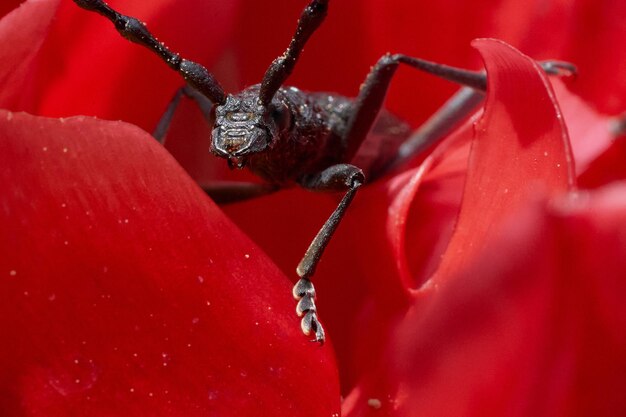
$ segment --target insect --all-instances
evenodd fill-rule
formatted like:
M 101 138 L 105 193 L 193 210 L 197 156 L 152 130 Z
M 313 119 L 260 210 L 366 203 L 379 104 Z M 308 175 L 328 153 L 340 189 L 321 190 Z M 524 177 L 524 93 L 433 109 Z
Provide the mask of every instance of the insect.
M 284 53 L 271 63 L 260 83 L 235 94 L 226 94 L 214 76 L 201 64 L 182 58 L 158 41 L 138 19 L 121 14 L 100 0 L 73 0 L 78 6 L 101 15 L 111 21 L 122 36 L 149 49 L 183 77 L 186 83 L 175 95 L 155 131 L 154 137 L 162 143 L 179 101 L 184 94 L 196 101 L 212 125 L 211 152 L 217 156 L 226 159 L 230 167 L 240 169 L 246 167 L 266 181 L 264 185 L 250 184 L 205 186 L 205 191 L 218 202 L 241 200 L 269 193 L 281 188 L 297 185 L 313 191 L 332 191 L 344 193 L 337 207 L 314 238 L 296 269 L 299 279 L 292 292 L 298 301 L 296 311 L 301 318 L 301 328 L 306 335 L 314 334 L 314 341 L 324 343 L 325 332 L 318 319 L 314 287 L 311 280 L 321 256 L 359 188 L 368 180 L 374 179 L 411 157 L 442 137 L 479 104 L 486 87 L 486 74 L 447 66 L 400 54 L 386 54 L 372 68 L 355 100 L 324 93 L 308 93 L 283 85 L 292 72 L 307 41 L 326 18 L 329 0 L 311 0 L 301 13 L 295 33 Z M 423 127 L 411 135 L 407 125 L 381 109 L 392 77 L 400 63 L 465 86 Z M 381 151 L 364 158 L 362 148 L 370 130 L 384 129 L 386 139 Z M 546 61 L 541 64 L 548 74 L 574 73 L 572 64 L 555 61 Z

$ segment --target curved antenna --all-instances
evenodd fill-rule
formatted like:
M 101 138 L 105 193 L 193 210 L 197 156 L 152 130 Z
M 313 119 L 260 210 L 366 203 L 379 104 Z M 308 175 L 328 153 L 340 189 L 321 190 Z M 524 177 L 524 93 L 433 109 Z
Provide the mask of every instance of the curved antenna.
M 312 0 L 304 10 L 299 19 L 296 31 L 288 47 L 285 52 L 271 63 L 264 76 L 261 85 L 259 95 L 259 99 L 262 105 L 266 106 L 270 103 L 274 95 L 290 75 L 298 59 L 301 52 L 309 38 L 321 24 L 326 16 L 328 7 L 328 0 Z
M 145 25 L 136 18 L 123 15 L 119 13 L 100 0 L 72 0 L 81 8 L 98 13 L 112 22 L 119 33 L 125 38 L 132 42 L 142 45 L 160 57 L 171 68 L 181 74 L 188 84 L 214 103 L 222 104 L 227 100 L 223 89 L 210 72 L 202 65 L 192 61 L 181 58 L 178 54 L 172 52 L 154 37 L 147 29 Z

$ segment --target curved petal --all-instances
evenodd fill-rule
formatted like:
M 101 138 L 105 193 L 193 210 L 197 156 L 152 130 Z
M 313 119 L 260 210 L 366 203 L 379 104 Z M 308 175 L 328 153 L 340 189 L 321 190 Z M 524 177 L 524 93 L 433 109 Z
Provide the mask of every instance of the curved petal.
M 470 265 L 457 278 L 445 281 L 438 289 L 436 296 L 418 300 L 402 320 L 390 338 L 383 362 L 370 373 L 344 401 L 342 408 L 345 416 L 405 416 L 426 415 L 466 417 L 621 415 L 626 408 L 622 393 L 626 387 L 625 335 L 626 311 L 620 297 L 626 289 L 623 241 L 626 236 L 626 182 L 591 193 L 568 194 L 556 197 L 548 208 L 544 198 L 533 199 L 510 215 Z
M 539 181 L 546 181 L 539 187 L 553 194 L 569 188 L 573 181 L 573 166 L 564 126 L 559 120 L 561 114 L 555 101 L 549 84 L 534 62 L 505 44 L 490 39 L 476 42 L 485 59 L 489 80 L 488 94 L 484 113 L 477 125 L 471 152 L 461 209 L 454 233 L 435 276 L 415 292 L 415 302 L 405 318 L 397 315 L 388 325 L 393 329 L 398 322 L 415 323 L 439 298 L 439 288 L 460 271 L 464 271 L 483 250 L 483 245 L 500 231 L 502 220 L 513 213 L 533 195 Z M 391 337 L 392 342 L 387 344 L 347 398 L 342 407 L 345 415 L 393 415 L 403 408 L 413 395 L 415 386 L 408 387 L 389 366 L 389 358 L 394 358 L 407 342 Z M 438 169 L 441 173 L 432 172 L 432 181 L 444 184 L 448 174 L 454 172 L 453 148 L 448 147 L 444 152 Z M 460 164 L 468 163 L 462 146 L 457 148 Z M 416 203 L 427 196 L 421 189 L 415 197 Z M 409 380 L 420 382 L 419 373 Z M 451 390 L 436 394 L 450 396 Z M 420 233 L 412 227 L 411 233 Z M 406 367 L 411 368 L 410 362 L 406 362 Z
M 623 162 L 626 160 L 626 135 L 622 132 L 606 150 L 590 163 L 585 171 L 580 175 L 579 182 L 581 187 L 592 188 L 600 187 L 614 181 L 617 181 L 626 179 L 626 167 Z
M 585 171 L 590 163 L 606 150 L 610 146 L 614 139 L 611 129 L 611 118 L 597 112 L 586 102 L 569 91 L 560 79 L 550 79 L 551 83 L 554 89 L 566 125 L 572 148 L 572 153 L 576 162 L 575 166 L 577 175 Z
M 312 344 L 301 334 L 288 280 L 261 251 L 231 223 L 160 146 L 149 135 L 132 125 L 80 117 L 57 120 L 1 111 L 0 116 L 0 158 L 3 169 L 0 175 L 0 222 L 3 232 L 0 238 L 0 331 L 10 342 L 0 344 L 0 406 L 5 416 L 87 414 L 97 416 L 125 415 L 154 416 L 239 415 L 246 416 L 299 414 L 312 416 L 329 415 L 338 410 L 339 392 L 335 365 L 330 349 Z M 313 383 L 319 384 L 311 395 Z
M 537 187 L 544 188 L 549 192 L 559 192 L 572 187 L 574 182 L 574 166 L 566 129 L 552 89 L 543 72 L 534 61 L 502 42 L 491 40 L 477 40 L 474 44 L 483 55 L 488 76 L 488 89 L 484 114 L 476 126 L 476 134 L 472 147 L 461 210 L 454 234 L 433 280 L 445 279 L 466 266 L 480 249 L 490 234 L 496 232 L 501 219 L 534 192 Z
M 402 215 L 402 222 L 397 221 L 392 215 L 388 219 L 388 232 L 393 243 L 400 273 L 406 289 L 418 289 L 431 277 L 438 267 L 442 256 L 448 245 L 454 230 L 460 207 L 467 168 L 467 161 L 473 136 L 473 122 L 481 115 L 477 114 L 437 147 L 429 158 L 432 162 L 424 174 L 419 190 L 403 190 L 395 195 L 390 209 L 398 209 Z M 393 238 L 399 234 L 402 238 Z

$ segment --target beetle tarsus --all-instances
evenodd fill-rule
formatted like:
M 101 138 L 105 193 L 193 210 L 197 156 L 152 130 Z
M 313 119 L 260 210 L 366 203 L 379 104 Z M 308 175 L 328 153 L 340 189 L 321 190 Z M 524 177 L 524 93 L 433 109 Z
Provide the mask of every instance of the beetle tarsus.
M 303 278 L 296 283 L 293 289 L 294 298 L 299 301 L 296 308 L 298 316 L 302 317 L 301 324 L 301 328 L 304 334 L 308 336 L 314 333 L 316 338 L 311 341 L 322 343 L 323 344 L 325 340 L 325 332 L 317 317 L 317 309 L 315 303 L 315 297 L 316 293 L 313 284 L 309 279 Z

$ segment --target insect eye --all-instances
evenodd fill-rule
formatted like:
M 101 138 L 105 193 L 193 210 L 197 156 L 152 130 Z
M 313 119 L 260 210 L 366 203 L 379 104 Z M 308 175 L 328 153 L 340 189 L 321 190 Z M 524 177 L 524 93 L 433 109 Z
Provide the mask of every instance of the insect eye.
M 291 120 L 291 114 L 287 106 L 283 104 L 273 108 L 271 114 L 272 118 L 278 127 L 282 130 L 288 128 L 290 124 Z

